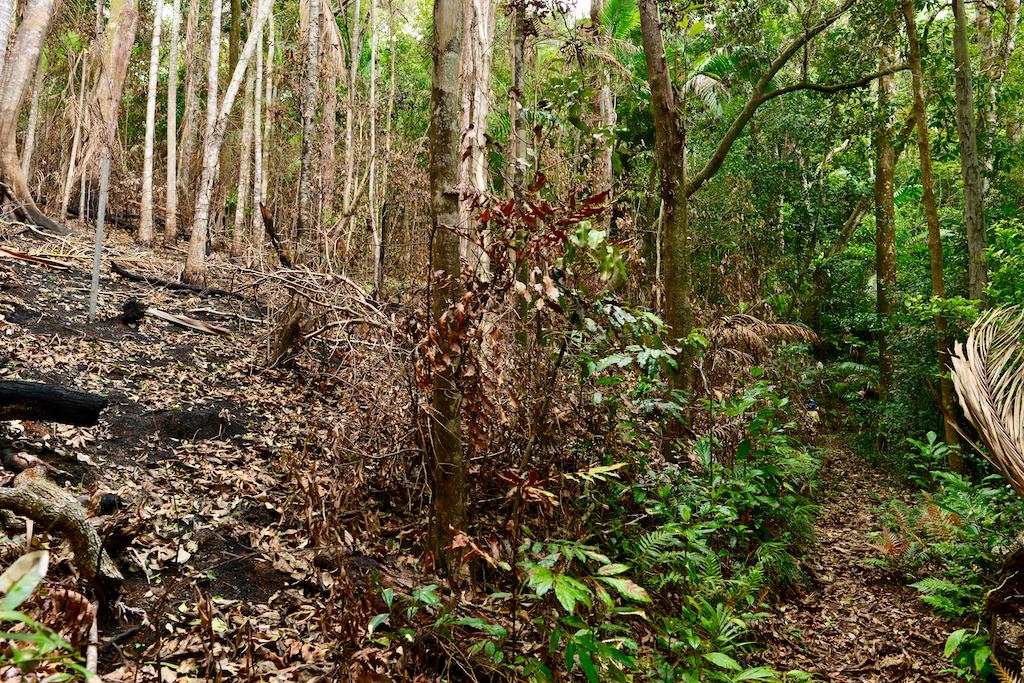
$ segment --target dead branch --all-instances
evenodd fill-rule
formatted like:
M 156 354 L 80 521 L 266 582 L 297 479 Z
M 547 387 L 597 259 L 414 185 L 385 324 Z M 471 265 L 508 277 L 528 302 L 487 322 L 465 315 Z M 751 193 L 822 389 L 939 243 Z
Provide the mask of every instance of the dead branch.
M 91 426 L 97 424 L 101 412 L 109 403 L 105 397 L 95 394 L 83 392 L 57 385 L 33 382 L 15 381 L 0 382 L 0 420 L 28 420 L 56 422 L 79 426 Z
M 143 283 L 175 291 L 181 291 L 233 298 L 241 300 L 245 298 L 242 294 L 218 288 L 194 285 L 166 280 L 156 277 L 134 273 L 112 261 L 111 266 L 112 272 L 131 281 Z

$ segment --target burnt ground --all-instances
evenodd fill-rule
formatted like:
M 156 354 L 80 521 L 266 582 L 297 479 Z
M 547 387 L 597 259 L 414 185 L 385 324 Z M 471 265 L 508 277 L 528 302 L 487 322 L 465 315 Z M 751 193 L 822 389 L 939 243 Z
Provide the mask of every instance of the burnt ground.
M 883 500 L 911 500 L 911 492 L 894 477 L 871 466 L 838 438 L 832 437 L 825 440 L 826 459 L 822 468 L 822 487 L 818 497 L 822 509 L 816 525 L 816 540 L 804 564 L 808 587 L 800 593 L 774 605 L 768 617 L 759 624 L 759 635 L 767 646 L 763 656 L 766 663 L 782 671 L 797 670 L 815 674 L 817 679 L 842 683 L 936 682 L 957 680 L 941 653 L 948 634 L 956 628 L 928 610 L 915 593 L 884 568 L 863 563 L 865 559 L 879 555 L 868 536 L 880 527 L 875 511 Z
M 322 606 L 331 597 L 332 576 L 314 565 L 314 554 L 299 519 L 304 502 L 296 496 L 296 469 L 285 466 L 311 441 L 326 440 L 329 424 L 337 431 L 345 424 L 345 405 L 321 406 L 300 373 L 265 368 L 268 327 L 262 302 L 174 292 L 127 281 L 109 272 L 109 259 L 134 270 L 174 280 L 166 265 L 184 260 L 181 251 L 144 252 L 135 248 L 127 235 L 113 234 L 105 254 L 98 321 L 87 322 L 92 237 L 87 229 L 63 239 L 42 240 L 8 225 L 4 246 L 66 262 L 69 270 L 0 257 L 0 378 L 57 383 L 107 396 L 110 402 L 97 427 L 83 428 L 25 421 L 0 424 L 0 444 L 45 460 L 60 483 L 83 495 L 116 494 L 122 509 L 104 525 L 107 544 L 127 578 L 118 604 L 100 614 L 101 668 L 107 680 L 236 680 L 303 681 L 335 671 Z M 231 328 L 230 338 L 203 334 L 148 317 L 132 327 L 119 320 L 122 305 L 131 300 Z M 48 580 L 82 591 L 59 540 L 48 543 L 56 553 Z M 23 551 L 23 543 L 2 548 L 4 565 Z

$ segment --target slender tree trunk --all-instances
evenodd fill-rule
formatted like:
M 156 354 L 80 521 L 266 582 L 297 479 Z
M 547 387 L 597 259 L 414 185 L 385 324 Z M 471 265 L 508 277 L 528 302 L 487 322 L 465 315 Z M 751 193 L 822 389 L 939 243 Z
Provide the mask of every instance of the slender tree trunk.
M 908 40 L 908 56 L 912 74 L 913 114 L 916 126 L 922 185 L 922 199 L 927 226 L 932 296 L 940 300 L 945 298 L 944 283 L 944 258 L 936 196 L 935 198 L 926 103 L 924 91 L 920 44 L 917 31 L 915 11 L 912 0 L 900 0 L 905 21 Z M 952 383 L 948 375 L 949 361 L 948 331 L 946 318 L 939 314 L 935 319 L 938 361 L 940 372 L 940 398 L 944 428 L 944 440 L 949 447 L 948 466 L 955 472 L 963 472 L 963 467 L 956 425 L 954 421 L 954 395 Z
M 655 158 L 660 170 L 660 194 L 662 202 L 662 244 L 664 283 L 664 318 L 671 339 L 687 338 L 693 327 L 691 287 L 685 131 L 677 116 L 677 107 L 667 63 L 656 0 L 640 0 L 639 8 L 643 45 L 649 76 L 653 118 L 655 126 Z M 689 384 L 690 355 L 684 350 L 680 358 L 680 370 L 672 377 L 675 388 L 686 388 Z
M 460 185 L 462 189 L 461 218 L 466 234 L 462 241 L 462 254 L 471 267 L 485 274 L 489 269 L 486 251 L 480 247 L 486 236 L 481 233 L 481 227 L 472 215 L 472 207 L 476 197 L 486 193 L 488 187 L 487 134 L 490 99 L 496 4 L 491 0 L 464 0 L 463 50 L 461 83 L 462 87 L 462 148 L 460 170 Z
M 377 117 L 378 113 L 377 84 L 378 31 L 375 23 L 376 15 L 376 0 L 370 0 L 370 6 L 368 16 L 368 27 L 371 43 L 370 68 L 369 137 L 369 196 L 368 201 L 371 230 L 371 259 L 375 261 L 379 250 L 380 238 L 380 228 L 376 170 L 377 172 Z M 375 262 L 374 269 L 374 292 L 379 293 L 381 284 L 379 278 L 380 272 Z
M 433 319 L 436 325 L 459 299 L 460 265 L 457 230 L 459 218 L 458 168 L 459 164 L 459 66 L 462 31 L 462 0 L 435 0 L 433 21 L 432 80 L 430 141 L 430 173 L 432 224 L 432 270 L 443 274 L 433 284 L 431 292 Z M 440 566 L 446 566 L 452 574 L 455 569 L 449 549 L 454 529 L 466 529 L 465 464 L 462 452 L 460 396 L 453 364 L 445 370 L 436 368 L 432 377 L 432 392 L 429 436 L 431 443 L 428 470 L 432 493 L 432 515 L 430 531 L 430 545 Z M 447 334 L 439 334 L 438 351 L 440 357 L 453 353 Z
M 237 256 L 242 253 L 251 177 L 252 157 L 253 123 L 253 94 L 258 71 L 254 68 L 249 70 L 244 93 L 242 133 L 240 148 L 240 164 L 238 182 L 236 190 L 236 203 L 232 239 L 231 255 Z M 257 46 L 257 53 L 261 52 L 261 46 Z M 254 213 L 258 212 L 258 207 L 254 206 Z
M 598 153 L 595 160 L 596 192 L 607 192 L 610 198 L 613 189 L 614 177 L 613 162 L 614 136 L 612 132 L 616 122 L 616 114 L 612 97 L 610 67 L 602 60 L 598 60 L 598 89 L 595 98 L 595 112 L 598 123 L 602 131 L 598 143 Z M 600 49 L 608 50 L 609 44 L 605 28 L 601 24 L 601 17 L 604 7 L 604 0 L 591 0 L 591 21 L 596 30 L 596 40 Z M 607 233 L 611 227 L 612 212 L 610 208 L 596 218 L 596 226 Z
M 297 238 L 300 252 L 315 253 L 318 243 L 317 234 L 318 222 L 317 217 L 319 213 L 314 203 L 313 172 L 314 163 L 316 126 L 315 118 L 318 99 L 318 70 L 320 58 L 320 0 L 308 0 L 309 11 L 306 36 L 306 58 L 302 102 L 302 141 L 300 158 L 299 199 Z
M 276 53 L 276 39 L 275 18 L 272 11 L 268 20 L 266 59 L 264 65 L 265 74 L 264 91 L 264 120 L 261 133 L 263 137 L 262 144 L 261 174 L 260 200 L 262 204 L 269 204 L 269 180 L 272 157 L 270 142 L 273 125 L 272 107 L 275 93 L 274 84 L 274 64 Z M 263 262 L 263 252 L 265 227 L 261 218 L 253 217 L 260 222 L 258 227 L 254 232 L 254 249 L 258 257 L 259 263 Z
M 986 247 L 987 243 L 984 220 L 982 181 L 978 157 L 972 78 L 967 37 L 967 22 L 964 0 L 952 0 L 952 6 L 955 19 L 954 28 L 956 116 L 959 136 L 961 174 L 964 188 L 964 207 L 968 254 L 968 297 L 986 303 L 985 287 L 987 283 Z
M 54 12 L 54 0 L 28 0 L 10 48 L 10 58 L 6 60 L 0 73 L 0 81 L 3 85 L 0 95 L 0 176 L 9 186 L 14 199 L 16 215 L 22 220 L 42 227 L 52 232 L 63 233 L 67 230 L 43 215 L 32 198 L 16 149 L 16 134 L 19 115 L 38 64 Z
M 173 0 L 172 6 L 170 48 L 168 68 L 167 119 L 166 193 L 164 241 L 167 245 L 172 245 L 176 242 L 177 232 L 177 98 L 179 63 L 179 44 L 180 0 Z
M 343 192 L 343 222 L 347 224 L 344 258 L 347 264 L 350 258 L 351 242 L 355 224 L 354 208 L 356 203 L 355 192 L 355 113 L 358 78 L 358 68 L 360 59 L 362 40 L 360 29 L 361 0 L 354 0 L 351 28 L 348 85 L 345 128 L 345 182 Z
M 321 57 L 324 87 L 323 131 L 320 142 L 320 177 L 322 201 L 321 216 L 325 219 L 332 218 L 335 207 L 336 181 L 335 154 L 337 135 L 338 78 L 344 71 L 343 47 L 337 26 L 335 16 L 329 7 L 324 7 Z
M 189 10 L 186 23 L 185 42 L 185 79 L 182 127 L 180 133 L 180 147 L 178 151 L 177 186 L 182 192 L 182 199 L 186 206 L 194 200 L 193 185 L 193 166 L 199 139 L 199 121 L 200 109 L 199 86 L 202 75 L 200 67 L 202 60 L 203 49 L 198 30 L 199 12 L 201 0 L 189 0 Z
M 381 180 L 380 184 L 385 198 L 384 205 L 385 209 L 393 205 L 390 196 L 390 170 L 392 154 L 392 138 L 394 107 L 396 92 L 396 59 L 397 43 L 394 25 L 395 15 L 393 3 L 389 1 L 389 22 L 390 52 L 389 85 L 384 134 L 384 159 L 382 165 Z M 385 257 L 385 250 L 387 221 L 382 221 L 379 230 L 379 236 L 374 254 L 374 274 L 375 288 L 379 295 L 383 285 L 383 272 Z M 386 215 L 392 213 L 388 211 Z
M 262 234 L 264 229 L 260 207 L 264 200 L 263 193 L 263 183 L 262 106 L 264 73 L 263 68 L 264 62 L 262 44 L 258 43 L 254 73 L 255 78 L 253 104 L 253 157 L 252 210 L 250 218 L 250 227 L 254 242 L 259 242 L 258 234 Z M 258 39 L 262 41 L 262 32 Z
M 21 156 L 22 171 L 28 181 L 31 177 L 31 169 L 37 131 L 38 127 L 40 94 L 43 87 L 43 79 L 45 72 L 45 59 L 41 53 L 36 71 L 30 108 L 27 132 Z
M 211 200 L 229 115 L 249 62 L 256 50 L 259 34 L 271 11 L 273 0 L 260 0 L 250 33 L 240 56 L 218 112 L 208 114 L 207 125 L 208 133 L 204 144 L 203 169 L 197 194 L 196 206 L 189 246 L 188 256 L 182 278 L 186 282 L 198 284 L 204 279 L 206 270 L 206 254 Z M 210 52 L 211 56 L 210 83 L 208 87 L 208 101 L 216 102 L 216 56 L 219 52 L 220 24 L 219 0 L 214 0 L 215 13 L 211 25 L 211 35 Z
M 526 0 L 512 0 L 514 4 L 511 25 L 511 77 L 510 106 L 509 173 L 512 184 L 512 195 L 517 201 L 521 201 L 525 183 L 525 173 L 527 165 L 527 134 L 524 113 L 525 83 L 525 49 L 527 25 L 526 18 Z
M 157 0 L 154 11 L 147 96 L 146 123 L 144 147 L 144 158 L 142 178 L 142 189 L 140 219 L 137 236 L 138 241 L 144 245 L 151 245 L 153 238 L 153 153 L 155 134 L 155 123 L 158 81 L 158 71 L 160 59 L 160 41 L 162 25 L 163 0 Z
M 876 232 L 876 313 L 878 329 L 877 336 L 879 359 L 880 393 L 883 399 L 888 397 L 894 373 L 894 361 L 889 344 L 889 335 L 891 323 L 892 297 L 896 282 L 895 261 L 895 220 L 894 193 L 895 151 L 892 141 L 892 111 L 891 100 L 895 90 L 894 78 L 890 75 L 878 80 L 878 107 L 880 122 L 875 133 L 876 162 L 874 188 Z M 887 46 L 881 49 L 880 69 L 887 68 L 891 59 L 891 51 Z
M 68 168 L 63 188 L 60 215 L 62 219 L 66 217 L 77 170 L 76 164 L 79 157 L 81 134 L 86 113 L 85 106 L 85 90 L 87 61 L 83 54 L 81 58 L 80 73 L 80 84 L 76 117 L 75 129 L 68 161 Z M 79 219 L 84 221 L 84 217 L 80 214 Z
M 238 51 L 240 40 L 240 30 L 242 10 L 241 4 L 241 0 L 231 0 L 231 17 L 229 41 L 229 54 L 228 73 L 234 73 L 238 60 Z

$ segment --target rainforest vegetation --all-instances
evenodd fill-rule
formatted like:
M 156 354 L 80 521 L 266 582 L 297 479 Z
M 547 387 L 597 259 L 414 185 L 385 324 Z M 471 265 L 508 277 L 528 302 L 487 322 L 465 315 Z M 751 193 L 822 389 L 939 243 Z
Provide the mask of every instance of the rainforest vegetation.
M 0 679 L 7 681 L 662 681 L 1021 681 L 1024 654 L 1024 72 L 1017 0 L 0 0 Z

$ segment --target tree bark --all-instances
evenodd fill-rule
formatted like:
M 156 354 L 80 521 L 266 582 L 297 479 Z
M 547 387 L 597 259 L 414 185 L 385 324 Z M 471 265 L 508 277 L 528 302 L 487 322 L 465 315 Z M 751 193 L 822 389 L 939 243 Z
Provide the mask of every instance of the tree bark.
M 26 135 L 21 157 L 22 170 L 27 182 L 31 179 L 32 160 L 34 152 L 36 135 L 38 127 L 40 94 L 42 90 L 45 71 L 45 61 L 41 54 L 37 65 Z
M 955 85 L 956 115 L 959 138 L 961 174 L 964 188 L 964 204 L 965 228 L 968 250 L 968 294 L 971 299 L 980 300 L 985 307 L 987 298 L 985 291 L 987 280 L 986 247 L 987 243 L 984 220 L 982 181 L 978 157 L 972 78 L 967 36 L 967 22 L 964 0 L 952 0 L 952 6 L 955 20 L 954 27 Z
M 163 0 L 157 0 L 154 10 L 147 95 L 146 120 L 140 215 L 137 237 L 138 241 L 144 245 L 151 245 L 153 238 L 153 151 L 155 135 L 155 123 L 159 65 L 160 59 L 160 41 L 162 26 Z
M 361 0 L 354 0 L 351 27 L 348 84 L 346 107 L 345 132 L 345 181 L 343 192 L 342 222 L 347 224 L 344 258 L 347 265 L 350 258 L 351 242 L 355 224 L 354 208 L 357 202 L 355 180 L 355 113 L 358 78 L 358 67 L 360 59 L 362 40 L 360 30 Z
M 598 60 L 598 89 L 595 99 L 595 115 L 602 132 L 598 141 L 598 151 L 595 161 L 596 193 L 607 192 L 610 198 L 613 189 L 614 177 L 613 159 L 614 141 L 613 129 L 616 122 L 616 115 L 611 90 L 611 77 L 609 65 L 603 60 Z M 601 15 L 605 5 L 604 0 L 591 0 L 591 21 L 596 30 L 596 40 L 599 49 L 608 50 L 610 42 L 601 21 Z M 595 218 L 598 229 L 610 232 L 612 213 L 610 208 Z
M 511 23 L 511 54 L 510 119 L 509 158 L 512 195 L 517 201 L 521 201 L 525 183 L 525 173 L 527 165 L 527 143 L 523 102 L 525 95 L 525 49 L 527 25 L 526 18 L 526 0 L 513 0 L 513 15 Z
M 922 188 L 922 200 L 927 226 L 932 296 L 940 300 L 945 298 L 944 283 L 944 258 L 936 196 L 935 197 L 926 102 L 924 92 L 920 42 L 918 37 L 915 12 L 912 0 L 900 0 L 908 39 L 908 54 L 912 77 L 913 113 L 917 135 Z M 943 418 L 945 443 L 949 446 L 948 465 L 953 472 L 963 472 L 962 458 L 959 447 L 958 428 L 954 421 L 954 392 L 952 382 L 948 375 L 949 359 L 948 326 L 944 316 L 938 315 L 934 319 L 940 377 L 940 399 Z
M 460 278 L 459 239 L 456 231 L 459 219 L 458 167 L 459 163 L 459 66 L 462 32 L 462 0 L 435 0 L 433 15 L 432 81 L 430 140 L 430 177 L 432 220 L 432 270 L 442 274 L 432 285 L 431 302 L 433 319 L 437 325 L 458 300 Z M 428 470 L 432 493 L 432 517 L 430 531 L 430 545 L 439 564 L 454 573 L 453 557 L 449 549 L 454 530 L 466 528 L 465 465 L 462 451 L 460 394 L 453 364 L 444 369 L 435 369 L 432 378 L 429 463 Z M 438 336 L 438 356 L 453 354 L 447 334 Z
M 22 220 L 58 234 L 66 234 L 67 230 L 41 213 L 34 202 L 16 150 L 16 134 L 19 115 L 37 66 L 54 12 L 54 0 L 28 0 L 10 50 L 10 58 L 5 61 L 0 77 L 3 88 L 0 92 L 0 179 L 5 180 L 16 203 L 15 213 Z
M 204 279 L 206 270 L 206 248 L 208 236 L 210 202 L 229 115 L 249 62 L 257 48 L 260 32 L 270 12 L 274 0 L 260 0 L 251 30 L 232 76 L 219 111 L 208 115 L 207 126 L 209 133 L 204 143 L 203 170 L 198 191 L 187 260 L 182 276 L 183 281 L 197 285 Z M 211 90 L 216 104 L 216 58 L 219 48 L 220 11 L 216 11 L 212 23 L 210 50 L 211 56 L 210 83 L 208 87 L 208 102 Z M 219 0 L 214 0 L 214 7 L 219 6 Z
M 168 69 L 167 116 L 166 198 L 164 233 L 164 242 L 168 245 L 175 244 L 177 233 L 177 96 L 179 64 L 180 0 L 172 0 L 171 30 Z
M 302 139 L 300 156 L 299 197 L 296 260 L 301 263 L 316 253 L 317 247 L 318 210 L 314 203 L 313 171 L 314 163 L 316 128 L 315 122 L 319 91 L 318 86 L 318 75 L 320 56 L 320 0 L 307 0 L 309 9 L 306 36 L 306 54 L 302 101 Z
M 662 201 L 662 237 L 664 288 L 664 318 L 671 339 L 687 338 L 693 327 L 691 288 L 685 131 L 677 115 L 677 104 L 668 69 L 658 8 L 656 0 L 639 0 L 641 32 L 651 92 L 652 113 L 655 131 L 655 158 L 660 171 L 659 193 Z M 689 386 L 689 354 L 684 351 L 679 360 L 679 371 L 674 373 L 673 382 L 677 389 Z
M 200 0 L 190 0 L 189 11 L 186 23 L 185 40 L 185 79 L 182 127 L 180 133 L 180 146 L 177 156 L 177 186 L 182 192 L 182 199 L 187 208 L 190 202 L 194 202 L 193 183 L 193 167 L 199 139 L 199 124 L 200 102 L 198 92 L 201 75 L 201 68 L 203 49 L 198 30 Z M 177 238 L 176 233 L 172 238 L 172 244 Z
M 16 381 L 2 381 L 0 385 L 0 420 L 25 420 L 53 422 L 78 426 L 95 426 L 98 422 L 100 413 L 108 405 L 108 400 L 100 395 L 69 389 L 63 386 L 36 382 Z
M 876 157 L 874 186 L 876 237 L 876 300 L 877 338 L 879 361 L 880 394 L 883 400 L 889 396 L 894 370 L 894 360 L 889 343 L 889 334 L 891 326 L 892 298 L 896 283 L 895 260 L 895 228 L 894 179 L 896 155 L 892 140 L 893 119 L 891 102 L 895 88 L 894 78 L 890 75 L 880 78 L 878 84 L 878 115 L 880 120 L 875 133 L 875 147 Z M 885 69 L 891 59 L 891 49 L 885 46 L 881 50 L 880 69 Z
M 255 235 L 257 231 L 262 233 L 262 219 L 260 207 L 264 199 L 262 194 L 263 178 L 262 111 L 263 87 L 263 64 L 262 31 L 261 29 L 256 55 L 253 106 L 253 158 L 252 209 L 250 219 L 250 231 L 254 242 L 262 243 Z
M 15 0 L 0 0 L 0 74 L 3 71 L 9 46 L 10 38 L 14 30 L 16 2 Z
M 232 239 L 231 255 L 237 256 L 242 253 L 251 178 L 253 129 L 253 95 L 257 70 L 253 68 L 248 70 L 248 76 L 243 97 L 243 111 L 242 134 L 240 144 L 240 164 L 238 180 L 236 191 L 236 203 Z M 258 46 L 257 55 L 262 51 Z
M 238 50 L 240 42 L 240 30 L 242 10 L 241 4 L 241 0 L 231 0 L 231 17 L 229 41 L 229 53 L 228 72 L 233 74 L 238 62 Z

